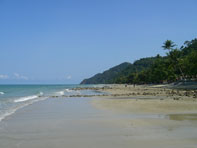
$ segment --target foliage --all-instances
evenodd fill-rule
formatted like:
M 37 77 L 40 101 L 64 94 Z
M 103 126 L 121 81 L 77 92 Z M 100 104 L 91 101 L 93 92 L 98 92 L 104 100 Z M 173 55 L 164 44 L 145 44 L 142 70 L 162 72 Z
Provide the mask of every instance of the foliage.
M 94 76 L 88 79 L 84 79 L 81 83 L 82 84 L 105 84 L 109 83 L 109 84 L 114 82 L 114 80 L 119 74 L 120 73 L 125 69 L 131 65 L 130 63 L 126 62 L 124 63 L 123 63 L 119 65 L 109 69 L 110 70 L 107 70 L 102 73 L 97 74 Z
M 176 81 L 180 79 L 196 79 L 197 75 L 197 39 L 195 39 L 190 41 L 186 41 L 183 46 L 179 49 L 177 48 L 173 48 L 176 46 L 173 41 L 169 40 L 165 41 L 162 47 L 163 49 L 168 50 L 168 52 L 166 56 L 162 57 L 158 55 L 154 57 L 143 58 L 134 62 L 133 64 L 127 63 L 123 63 L 108 70 L 100 74 L 98 74 L 88 79 L 83 80 L 80 84 L 110 84 L 114 83 L 123 84 L 146 84 L 157 83 L 172 82 Z
M 169 50 L 174 49 L 172 48 L 176 46 L 173 41 L 169 40 L 166 40 L 163 44 L 163 46 L 162 46 L 164 50 Z

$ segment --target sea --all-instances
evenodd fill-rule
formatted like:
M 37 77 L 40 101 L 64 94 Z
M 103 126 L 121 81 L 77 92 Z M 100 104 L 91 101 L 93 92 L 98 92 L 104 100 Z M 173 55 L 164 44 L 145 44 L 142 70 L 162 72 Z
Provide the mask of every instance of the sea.
M 91 90 L 73 90 L 73 88 L 84 87 L 102 87 L 102 85 L 0 85 L 0 122 L 8 116 L 14 113 L 19 109 L 26 106 L 38 101 L 44 100 L 51 97 L 52 96 L 57 96 L 57 97 L 75 95 L 95 95 L 102 94 L 102 93 L 97 91 Z

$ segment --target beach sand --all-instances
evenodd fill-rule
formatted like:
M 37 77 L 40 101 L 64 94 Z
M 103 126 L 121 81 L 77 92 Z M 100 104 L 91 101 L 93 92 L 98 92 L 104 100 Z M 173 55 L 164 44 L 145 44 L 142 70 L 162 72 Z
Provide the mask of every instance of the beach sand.
M 151 101 L 147 107 L 142 107 L 143 102 L 133 104 L 135 100 L 118 98 L 114 99 L 105 98 L 49 98 L 49 99 L 32 104 L 19 110 L 14 114 L 3 120 L 0 124 L 0 147 L 5 148 L 66 148 L 64 147 L 73 148 L 121 148 L 139 148 L 143 147 L 150 148 L 193 148 L 197 146 L 197 116 L 193 113 L 196 109 L 195 104 L 188 112 L 182 110 L 185 106 L 171 112 L 166 110 L 160 106 L 156 109 L 152 110 L 146 109 L 153 106 L 152 105 Z M 138 105 L 138 107 L 131 109 L 134 105 Z M 140 105 L 142 109 L 138 108 Z
M 137 96 L 132 98 L 131 97 L 125 98 L 126 97 L 118 98 L 119 97 L 113 98 L 107 98 L 94 100 L 92 103 L 97 107 L 102 109 L 111 110 L 119 112 L 124 112 L 132 114 L 188 114 L 197 113 L 197 101 L 189 100 L 182 100 L 166 99 L 162 100 L 158 99 L 152 99 L 148 98 L 148 100 L 146 97 L 142 98 Z

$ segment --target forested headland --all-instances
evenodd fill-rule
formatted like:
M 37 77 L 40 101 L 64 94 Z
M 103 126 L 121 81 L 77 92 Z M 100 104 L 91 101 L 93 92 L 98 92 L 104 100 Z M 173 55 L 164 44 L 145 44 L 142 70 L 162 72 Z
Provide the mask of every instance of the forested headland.
M 184 80 L 197 81 L 197 38 L 190 41 L 185 41 L 183 45 L 179 49 L 174 42 L 170 40 L 166 40 L 163 44 L 161 50 L 166 50 L 166 56 L 160 56 L 159 54 L 154 57 L 149 57 L 140 59 L 131 64 L 131 63 L 126 62 L 119 65 L 111 68 L 88 79 L 84 79 L 80 84 L 152 84 L 169 83 Z

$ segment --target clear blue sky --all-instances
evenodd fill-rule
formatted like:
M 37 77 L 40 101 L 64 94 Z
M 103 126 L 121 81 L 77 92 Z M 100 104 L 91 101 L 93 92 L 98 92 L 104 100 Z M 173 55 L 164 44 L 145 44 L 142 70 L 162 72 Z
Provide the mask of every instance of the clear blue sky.
M 165 55 L 165 53 L 161 48 L 163 42 L 167 39 L 173 40 L 180 47 L 185 40 L 190 40 L 197 37 L 197 0 L 0 0 L 0 83 L 78 83 L 83 79 L 105 70 L 111 67 L 126 61 L 131 62 L 143 57 L 154 56 L 158 54 Z

